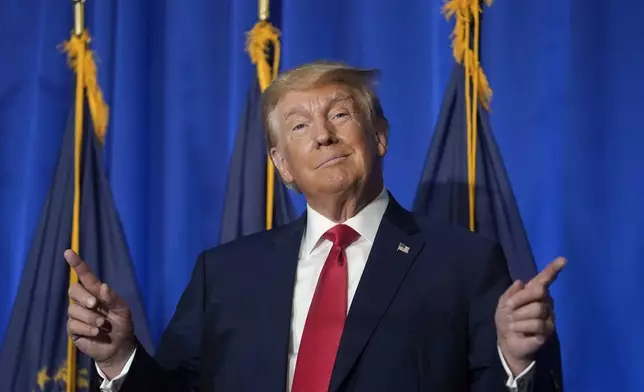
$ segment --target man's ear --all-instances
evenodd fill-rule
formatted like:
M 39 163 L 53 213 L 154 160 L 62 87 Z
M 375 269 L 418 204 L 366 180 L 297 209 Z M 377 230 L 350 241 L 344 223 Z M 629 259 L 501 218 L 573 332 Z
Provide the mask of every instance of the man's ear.
M 389 126 L 388 122 L 386 118 L 381 118 L 376 121 L 374 138 L 375 136 L 378 154 L 380 157 L 384 157 L 387 151 L 388 143 L 388 136 Z
M 293 183 L 293 177 L 290 172 L 288 164 L 281 151 L 275 146 L 270 148 L 270 155 L 274 165 L 279 172 L 282 179 L 285 183 Z

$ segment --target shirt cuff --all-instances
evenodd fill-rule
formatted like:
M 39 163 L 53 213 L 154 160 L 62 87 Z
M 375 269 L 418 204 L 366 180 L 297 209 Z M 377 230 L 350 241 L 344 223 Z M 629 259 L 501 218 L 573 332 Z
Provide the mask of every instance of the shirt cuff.
M 106 376 L 95 363 L 95 367 L 98 373 L 102 380 L 102 382 L 99 388 L 101 392 L 118 392 L 131 366 L 136 353 L 136 347 L 118 376 L 112 379 L 113 380 L 109 380 Z
M 521 373 L 518 376 L 514 377 L 507 363 L 499 346 L 497 344 L 497 349 L 503 366 L 508 377 L 506 385 L 512 392 L 517 391 L 519 386 L 519 381 L 527 375 L 534 367 L 536 362 L 534 361 Z

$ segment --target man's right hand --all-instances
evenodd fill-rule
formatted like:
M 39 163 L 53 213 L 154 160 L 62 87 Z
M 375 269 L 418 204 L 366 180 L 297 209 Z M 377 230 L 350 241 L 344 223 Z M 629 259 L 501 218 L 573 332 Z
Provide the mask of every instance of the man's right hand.
M 72 250 L 67 250 L 64 255 L 65 259 L 78 276 L 79 282 L 72 285 L 69 290 L 69 294 L 71 301 L 68 311 L 68 317 L 67 330 L 70 337 L 79 350 L 93 359 L 104 374 L 110 379 L 119 375 L 129 358 L 135 350 L 136 342 L 130 309 L 125 302 L 104 283 L 100 282 L 92 272 L 87 264 Z

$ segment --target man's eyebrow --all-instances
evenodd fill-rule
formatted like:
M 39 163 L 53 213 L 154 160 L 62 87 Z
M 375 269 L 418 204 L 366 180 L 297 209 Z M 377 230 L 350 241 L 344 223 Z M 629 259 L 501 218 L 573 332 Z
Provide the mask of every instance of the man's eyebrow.
M 336 92 L 328 98 L 327 97 L 324 107 L 328 108 L 338 103 L 347 102 L 353 102 L 353 97 L 349 94 L 345 92 Z M 309 112 L 309 110 L 301 104 L 294 107 L 287 111 L 284 115 L 284 121 L 295 115 L 307 115 Z
M 305 115 L 308 111 L 300 105 L 293 108 L 288 111 L 284 114 L 284 121 L 288 120 L 291 117 L 295 115 Z

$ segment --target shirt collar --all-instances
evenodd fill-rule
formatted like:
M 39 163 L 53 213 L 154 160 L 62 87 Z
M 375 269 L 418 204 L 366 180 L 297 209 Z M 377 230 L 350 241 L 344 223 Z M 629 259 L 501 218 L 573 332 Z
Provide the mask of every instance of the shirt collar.
M 389 195 L 384 187 L 380 194 L 372 201 L 354 216 L 343 223 L 349 226 L 361 235 L 361 237 L 373 243 L 379 226 L 389 202 Z M 319 243 L 323 234 L 337 224 L 331 220 L 317 212 L 307 204 L 307 222 L 306 229 L 301 249 L 301 257 L 306 257 L 312 252 Z

